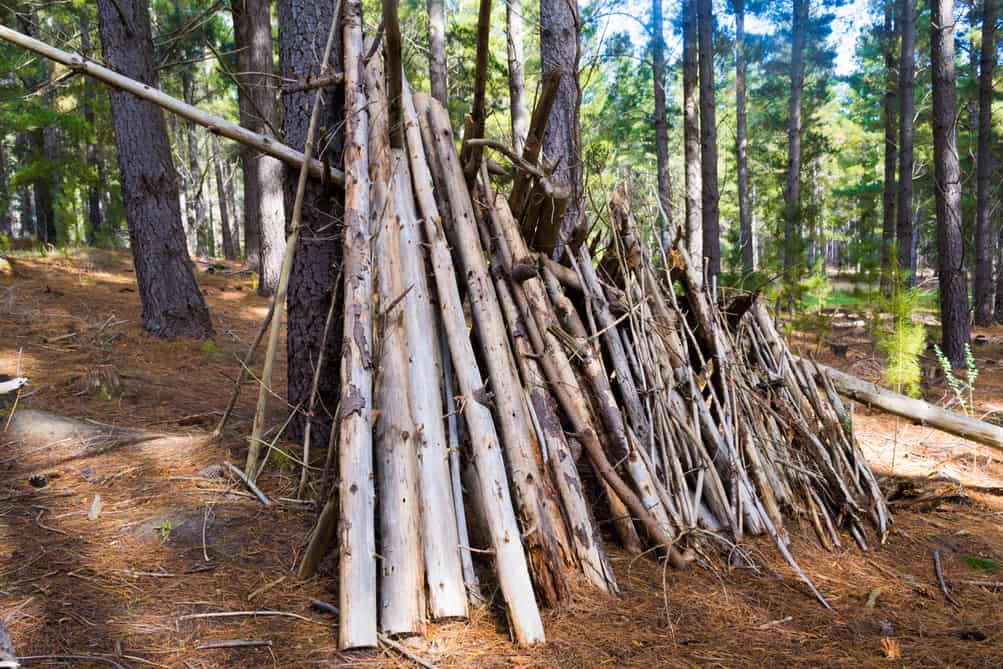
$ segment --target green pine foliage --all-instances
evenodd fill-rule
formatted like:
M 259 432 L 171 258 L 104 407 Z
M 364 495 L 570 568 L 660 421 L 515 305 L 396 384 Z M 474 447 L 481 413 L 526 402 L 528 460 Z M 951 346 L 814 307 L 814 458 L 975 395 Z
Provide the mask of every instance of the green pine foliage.
M 895 266 L 892 271 L 893 280 L 890 295 L 880 300 L 881 310 L 891 316 L 890 329 L 877 331 L 878 344 L 886 356 L 884 375 L 885 383 L 900 392 L 915 396 L 920 395 L 920 383 L 922 376 L 919 360 L 926 343 L 926 330 L 924 325 L 916 320 L 915 315 L 924 296 L 919 289 L 905 287 Z

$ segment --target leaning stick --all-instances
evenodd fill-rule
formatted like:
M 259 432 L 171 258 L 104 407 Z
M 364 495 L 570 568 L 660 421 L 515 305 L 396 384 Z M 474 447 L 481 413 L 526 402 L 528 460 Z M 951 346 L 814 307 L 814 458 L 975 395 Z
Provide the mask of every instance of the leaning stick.
M 120 74 L 80 55 L 64 51 L 4 26 L 0 24 L 0 38 L 66 66 L 75 72 L 83 73 L 108 85 L 132 94 L 206 128 L 215 133 L 237 142 L 257 149 L 294 167 L 303 168 L 305 152 L 299 152 L 268 135 L 256 133 L 170 96 L 158 89 Z M 326 178 L 339 185 L 344 185 L 345 177 L 342 171 L 332 167 L 326 168 L 321 161 L 311 158 L 306 164 L 311 176 L 322 179 Z
M 220 438 L 239 397 L 242 384 L 253 357 L 265 333 L 268 329 L 274 313 L 274 302 L 271 302 L 267 313 L 258 330 L 243 360 L 234 384 L 234 388 L 227 406 L 215 429 L 210 436 L 210 441 L 215 441 Z
M 252 429 L 245 469 L 251 477 L 256 477 L 257 463 L 260 453 L 261 437 L 263 433 L 273 369 L 278 347 L 282 321 L 281 317 L 273 317 L 271 324 L 264 365 L 261 377 L 257 407 Z M 301 167 L 290 225 L 291 230 L 289 234 L 278 284 L 273 300 L 273 313 L 280 315 L 284 308 L 295 251 L 298 241 L 305 191 L 309 173 L 308 169 Z M 315 95 L 304 146 L 304 155 L 312 156 L 319 118 L 323 93 L 319 89 Z M 320 70 L 321 77 L 327 73 L 342 2 L 338 0 L 328 34 Z
M 444 327 L 461 392 L 464 396 L 463 414 L 471 434 L 476 435 L 471 444 L 484 504 L 484 518 L 494 551 L 499 583 L 506 604 L 514 635 L 521 646 L 545 641 L 542 622 L 530 578 L 524 548 L 518 539 L 521 535 L 512 506 L 505 466 L 490 408 L 477 399 L 484 384 L 467 328 L 451 255 L 442 226 L 442 220 L 430 186 L 432 182 L 418 124 L 418 116 L 410 94 L 405 90 L 406 137 L 416 196 L 422 214 Z
M 365 66 L 369 120 L 370 203 L 375 226 L 373 251 L 379 312 L 374 331 L 377 352 L 374 388 L 374 452 L 380 544 L 378 573 L 380 594 L 379 625 L 381 633 L 393 636 L 408 636 L 422 633 L 425 608 L 424 595 L 424 565 L 421 529 L 422 516 L 427 513 L 419 498 L 418 445 L 410 398 L 414 392 L 426 392 L 426 387 L 412 387 L 409 382 L 408 350 L 402 303 L 410 292 L 405 287 L 402 275 L 399 226 L 395 182 L 397 169 L 407 169 L 404 153 L 390 148 L 389 106 L 381 61 L 375 57 Z
M 362 0 L 348 0 L 343 29 L 346 109 L 346 136 L 344 156 L 346 170 L 344 252 L 344 307 L 341 382 L 342 393 L 339 432 L 339 470 L 341 481 L 338 497 L 340 534 L 339 547 L 339 602 L 342 613 L 339 629 L 339 649 L 375 647 L 377 643 L 377 609 L 372 420 L 374 349 L 372 296 L 374 287 L 368 155 L 368 105 L 363 67 Z

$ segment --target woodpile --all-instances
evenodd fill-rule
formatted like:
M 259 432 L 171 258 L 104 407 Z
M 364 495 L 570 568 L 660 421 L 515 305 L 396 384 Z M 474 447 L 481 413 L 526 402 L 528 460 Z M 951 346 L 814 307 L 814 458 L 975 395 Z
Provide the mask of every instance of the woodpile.
M 422 634 L 426 620 L 462 619 L 483 600 L 475 564 L 498 585 L 515 642 L 526 646 L 546 639 L 538 606 L 559 604 L 577 581 L 613 594 L 619 590 L 595 516 L 608 519 L 619 543 L 634 554 L 646 551 L 679 569 L 758 534 L 768 536 L 814 596 L 827 605 L 788 549 L 790 524 L 811 527 L 827 548 L 880 544 L 888 534 L 890 518 L 879 488 L 852 435 L 849 416 L 825 370 L 791 354 L 762 304 L 747 295 L 723 306 L 711 298 L 679 241 L 652 254 L 643 245 L 622 188 L 611 197 L 606 237 L 564 245 L 553 234 L 565 194 L 551 186 L 536 138 L 544 134 L 547 114 L 537 112 L 522 157 L 479 137 L 469 151 L 498 150 L 515 164 L 516 178 L 509 197 L 495 192 L 486 162 L 462 162 L 447 112 L 438 102 L 400 82 L 401 104 L 392 106 L 379 57 L 364 63 L 357 2 L 348 1 L 344 31 L 347 120 L 345 161 L 346 201 L 342 382 L 338 429 L 332 439 L 338 478 L 312 537 L 299 574 L 309 576 L 332 545 L 338 546 L 341 648 L 376 646 L 380 636 Z
M 962 421 L 792 355 L 763 305 L 750 295 L 722 304 L 710 294 L 674 230 L 662 230 L 654 253 L 645 246 L 621 188 L 610 197 L 607 226 L 588 239 L 559 239 L 568 193 L 549 180 L 555 168 L 540 151 L 559 73 L 545 81 L 522 155 L 481 136 L 476 121 L 462 161 L 446 110 L 434 99 L 410 92 L 403 78 L 385 77 L 378 57 L 366 59 L 359 0 L 346 0 L 342 32 L 346 109 L 344 171 L 326 167 L 273 141 L 249 136 L 157 91 L 1 26 L 0 37 L 128 91 L 301 167 L 300 191 L 307 175 L 322 175 L 345 188 L 343 311 L 334 319 L 342 328 L 341 399 L 325 462 L 324 504 L 299 567 L 300 577 L 311 576 L 334 543 L 338 559 L 340 648 L 374 647 L 394 636 L 422 634 L 426 620 L 462 619 L 485 600 L 480 578 L 497 583 L 514 640 L 524 646 L 546 640 L 539 607 L 564 601 L 576 580 L 611 594 L 619 591 L 596 517 L 607 520 L 617 541 L 630 553 L 648 553 L 680 570 L 757 534 L 769 537 L 811 593 L 826 607 L 828 603 L 799 567 L 790 549 L 789 527 L 810 526 L 824 547 L 836 549 L 851 541 L 863 549 L 885 540 L 892 520 L 875 478 L 853 438 L 849 414 L 837 392 L 996 446 L 1001 436 L 977 421 Z M 508 156 L 517 171 L 508 197 L 494 192 L 484 149 Z M 253 487 L 257 469 L 248 465 L 244 482 Z

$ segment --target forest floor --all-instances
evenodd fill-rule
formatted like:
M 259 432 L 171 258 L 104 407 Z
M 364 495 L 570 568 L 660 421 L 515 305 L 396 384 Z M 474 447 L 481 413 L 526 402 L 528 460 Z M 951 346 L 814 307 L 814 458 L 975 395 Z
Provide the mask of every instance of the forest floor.
M 222 442 L 209 445 L 205 440 L 230 394 L 238 363 L 268 307 L 254 292 L 250 275 L 198 266 L 198 277 L 213 315 L 217 336 L 213 342 L 163 341 L 142 333 L 134 276 L 127 254 L 86 251 L 71 256 L 15 257 L 12 272 L 0 277 L 0 372 L 13 373 L 18 363 L 30 382 L 16 410 L 38 409 L 81 420 L 161 432 L 180 437 L 104 450 L 60 442 L 38 445 L 8 440 L 0 451 L 0 477 L 7 483 L 0 497 L 0 607 L 20 655 L 105 655 L 126 667 L 261 668 L 385 667 L 412 666 L 398 656 L 381 653 L 340 654 L 331 616 L 307 608 L 311 598 L 337 602 L 333 564 L 324 563 L 320 577 L 301 583 L 291 572 L 311 525 L 313 511 L 291 501 L 266 509 L 228 479 L 205 477 L 206 468 L 229 460 L 241 464 L 255 396 L 248 385 Z M 612 554 L 623 596 L 615 599 L 579 589 L 567 605 L 544 613 L 549 642 L 527 651 L 510 644 L 503 615 L 491 608 L 475 611 L 470 622 L 431 625 L 426 639 L 405 642 L 414 653 L 441 667 L 1003 667 L 1003 589 L 970 583 L 1003 581 L 1003 517 L 1003 462 L 988 449 L 857 406 L 855 434 L 895 499 L 895 526 L 886 544 L 863 553 L 855 545 L 827 552 L 809 529 L 794 531 L 793 552 L 806 572 L 833 605 L 828 611 L 811 599 L 766 539 L 747 542 L 757 568 L 718 566 L 667 573 L 651 559 Z M 976 413 L 1003 419 L 1003 327 L 983 331 L 990 343 L 975 350 L 980 368 Z M 851 345 L 845 359 L 821 349 L 819 359 L 875 381 L 880 377 L 880 361 L 862 327 L 828 336 Z M 294 495 L 296 471 L 274 461 L 259 483 L 274 500 Z M 277 610 L 303 617 L 183 618 L 194 613 Z M 271 647 L 218 650 L 199 647 L 225 639 L 269 640 Z M 932 554 L 938 550 L 957 608 L 944 599 L 934 574 Z M 931 371 L 925 397 L 938 403 L 946 396 L 944 382 Z M 79 659 L 61 664 L 85 669 L 114 665 Z M 31 474 L 47 474 L 48 484 L 38 490 L 27 483 Z M 798 334 L 794 346 L 814 351 L 813 336 Z M 273 406 L 272 425 L 281 423 L 285 407 Z

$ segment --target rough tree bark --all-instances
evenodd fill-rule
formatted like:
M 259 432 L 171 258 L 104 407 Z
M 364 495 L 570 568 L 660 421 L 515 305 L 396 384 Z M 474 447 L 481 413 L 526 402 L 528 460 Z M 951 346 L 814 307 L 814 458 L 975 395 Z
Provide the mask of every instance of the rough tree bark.
M 180 217 L 177 178 L 172 162 L 164 118 L 159 108 L 121 91 L 111 90 L 109 94 L 131 245 L 142 306 L 142 318 L 144 329 L 163 337 L 183 336 L 201 338 L 213 334 L 209 314 L 195 280 L 188 256 Z M 145 0 L 98 0 L 99 24 L 104 58 L 109 67 L 152 86 L 157 86 L 148 10 Z
M 732 0 L 736 19 L 735 49 L 736 69 L 736 150 L 740 240 L 743 276 L 750 276 L 755 270 L 755 260 L 751 205 L 749 197 L 747 158 L 746 95 L 746 60 L 744 36 L 745 0 Z
M 432 97 L 439 101 L 443 106 L 448 108 L 448 82 L 446 53 L 445 4 L 444 0 L 427 0 L 427 6 L 429 25 L 429 75 Z
M 888 293 L 891 278 L 889 271 L 895 240 L 896 208 L 896 168 L 897 148 L 896 139 L 897 125 L 896 106 L 897 58 L 896 51 L 898 39 L 899 23 L 894 17 L 895 0 L 884 0 L 884 22 L 881 35 L 885 66 L 883 106 L 884 146 L 884 177 L 882 206 L 881 281 L 883 292 Z
M 802 117 L 802 98 L 804 78 L 804 51 L 809 11 L 809 0 L 794 0 L 792 22 L 792 50 L 790 70 L 790 87 L 788 141 L 788 161 L 785 191 L 785 215 L 783 268 L 785 282 L 789 287 L 794 278 L 798 242 L 797 237 L 801 211 L 800 195 L 801 141 Z
M 963 258 L 964 248 L 962 239 L 960 173 L 956 134 L 956 94 L 954 64 L 954 0 L 930 0 L 931 18 L 930 40 L 931 44 L 931 68 L 933 92 L 932 118 L 934 141 L 934 173 L 937 225 L 938 271 L 943 353 L 956 369 L 964 365 L 965 347 L 969 342 L 969 305 Z
M 580 55 L 578 4 L 567 0 L 540 0 L 540 46 L 542 75 L 544 79 L 555 69 L 562 73 L 557 95 L 544 138 L 544 155 L 551 165 L 558 165 L 554 175 L 555 182 L 569 185 L 570 194 L 562 220 L 560 238 L 553 254 L 556 259 L 562 254 L 564 245 L 583 225 L 583 203 L 581 149 L 579 123 L 581 92 L 578 79 L 578 67 Z
M 307 185 L 302 210 L 301 228 L 289 282 L 287 301 L 287 395 L 290 406 L 308 406 L 315 362 L 323 345 L 326 370 L 321 374 L 311 435 L 313 444 L 327 444 L 332 416 L 339 401 L 338 368 L 341 352 L 341 337 L 334 336 L 323 342 L 324 325 L 331 298 L 340 299 L 334 285 L 342 259 L 341 227 L 343 196 L 339 189 L 312 179 Z M 281 76 L 298 81 L 319 70 L 318 55 L 323 53 L 328 29 L 332 22 L 333 3 L 304 0 L 280 0 L 277 4 Z M 285 144 L 303 151 L 315 91 L 289 93 L 283 97 L 283 131 Z M 324 148 L 331 162 L 338 163 L 342 154 L 343 93 L 340 87 L 327 89 L 319 126 L 337 134 L 317 138 L 315 145 Z M 301 439 L 307 417 L 298 411 L 288 428 L 290 438 Z M 285 210 L 291 216 L 295 197 L 296 178 L 285 182 Z M 330 67 L 335 71 L 342 71 L 340 30 L 332 52 Z M 245 192 L 253 186 L 245 182 Z
M 999 229 L 997 240 L 997 259 L 996 264 L 997 268 L 996 285 L 995 310 L 995 319 L 996 323 L 1003 324 L 1003 223 L 1001 223 Z
M 685 188 L 685 208 L 687 244 L 691 257 L 703 267 L 703 244 L 701 198 L 702 191 L 700 157 L 700 125 L 697 95 L 698 89 L 697 14 L 694 0 L 683 0 L 683 85 Z
M 281 162 L 245 146 L 241 146 L 241 157 L 244 182 L 244 233 L 246 262 L 259 271 L 258 293 L 271 296 L 277 285 L 285 248 L 283 197 L 283 168 Z M 235 39 L 238 50 L 238 97 L 241 125 L 261 134 L 274 134 L 276 119 L 276 83 L 271 74 L 274 70 L 272 49 L 271 14 L 269 0 L 234 0 L 231 4 L 233 14 Z M 309 117 L 309 109 L 302 101 L 305 96 L 287 96 L 285 104 L 294 107 L 306 108 Z M 305 72 L 312 63 L 312 58 L 300 64 L 299 69 Z M 303 119 L 300 139 L 300 148 L 308 119 Z
M 663 32 L 663 19 L 662 0 L 652 0 L 652 66 L 654 94 L 655 147 L 656 151 L 658 197 L 666 219 L 661 222 L 663 232 L 672 227 L 672 203 L 671 182 L 669 170 L 668 141 L 665 84 L 665 44 Z M 663 234 L 663 244 L 667 249 L 669 245 L 667 236 Z
M 993 318 L 993 262 L 991 204 L 991 181 L 993 169 L 992 140 L 992 120 L 993 80 L 996 63 L 995 33 L 998 9 L 998 0 L 983 0 L 982 41 L 980 57 L 977 168 L 977 195 L 975 237 L 974 298 L 974 324 L 982 326 L 991 325 Z
M 510 97 L 512 145 L 517 154 L 522 154 L 529 128 L 529 114 L 525 100 L 524 50 L 523 23 L 521 0 L 507 0 L 506 5 L 508 71 L 508 78 Z
M 901 40 L 898 74 L 899 130 L 899 174 L 896 213 L 897 222 L 896 228 L 897 263 L 899 276 L 911 285 L 913 278 L 911 273 L 913 246 L 913 151 L 915 104 L 915 53 L 916 7 L 915 0 L 899 0 L 899 21 Z
M 706 259 L 706 278 L 712 286 L 720 272 L 721 266 L 718 177 L 717 173 L 718 159 L 715 99 L 712 0 L 697 0 L 698 20 L 700 98 L 701 162 L 703 246 L 703 254 Z

